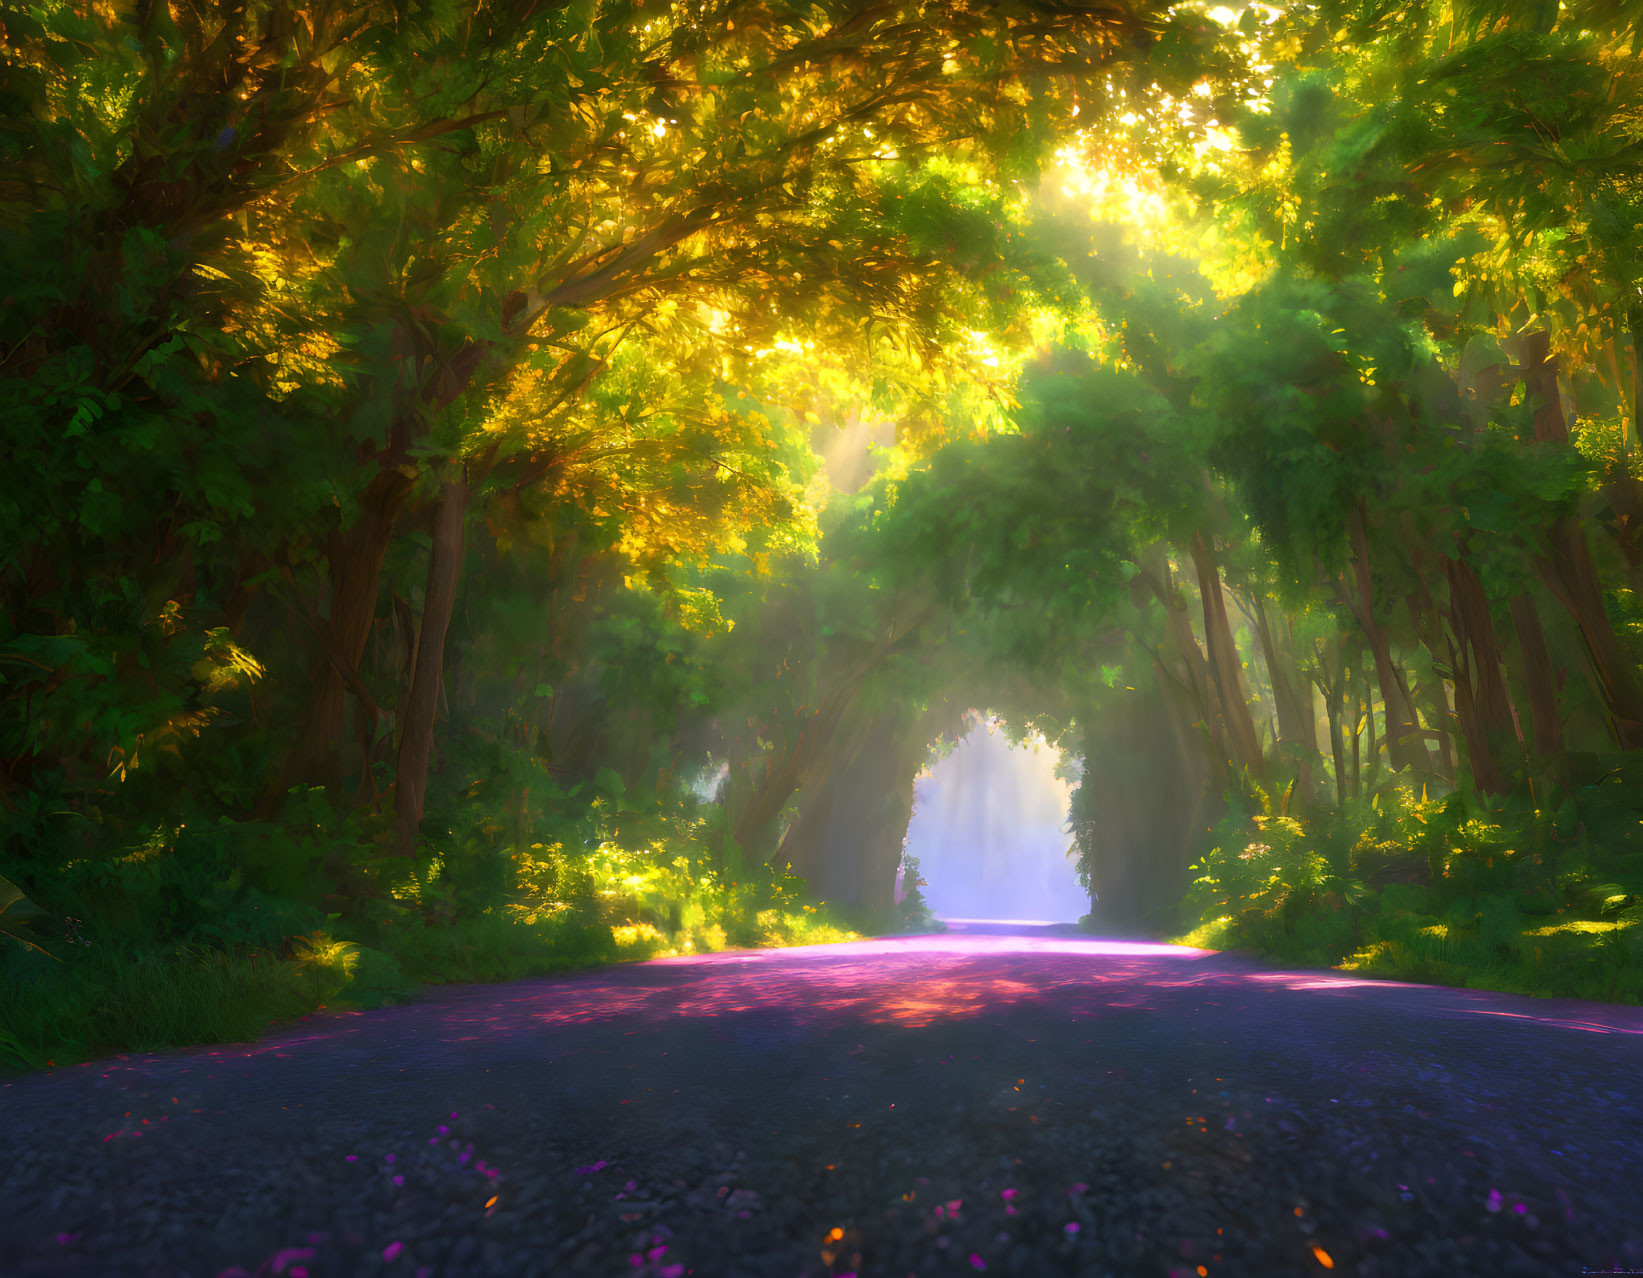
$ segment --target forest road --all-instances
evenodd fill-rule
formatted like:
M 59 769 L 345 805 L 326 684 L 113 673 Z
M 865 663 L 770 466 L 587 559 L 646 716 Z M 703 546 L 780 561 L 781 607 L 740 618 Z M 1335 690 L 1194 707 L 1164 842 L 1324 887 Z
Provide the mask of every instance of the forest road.
M 1385 1275 L 1401 1278 L 1643 1272 L 1643 1009 L 1358 980 L 1339 972 L 1275 972 L 1252 960 L 1148 943 L 1087 938 L 1067 927 L 966 926 L 945 934 L 667 960 L 500 985 L 439 988 L 418 1004 L 318 1016 L 249 1045 L 169 1051 L 13 1079 L 0 1088 L 0 1273 L 19 1278 L 214 1278 L 221 1274 L 462 1276 L 630 1275 L 634 1278 L 879 1275 Z

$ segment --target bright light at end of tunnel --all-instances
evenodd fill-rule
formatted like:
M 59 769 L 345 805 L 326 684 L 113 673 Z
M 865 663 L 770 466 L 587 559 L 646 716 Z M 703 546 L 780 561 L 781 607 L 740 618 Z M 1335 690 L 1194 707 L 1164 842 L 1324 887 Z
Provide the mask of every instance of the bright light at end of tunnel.
M 926 900 L 938 918 L 1000 921 L 1073 922 L 1089 910 L 1089 899 L 1067 854 L 1070 839 L 1064 830 L 1072 784 L 1055 775 L 1061 754 L 1034 733 L 1019 748 L 1011 745 L 993 717 L 973 716 L 969 733 L 947 757 L 938 761 L 916 782 L 914 815 L 907 836 L 907 853 L 918 860 Z

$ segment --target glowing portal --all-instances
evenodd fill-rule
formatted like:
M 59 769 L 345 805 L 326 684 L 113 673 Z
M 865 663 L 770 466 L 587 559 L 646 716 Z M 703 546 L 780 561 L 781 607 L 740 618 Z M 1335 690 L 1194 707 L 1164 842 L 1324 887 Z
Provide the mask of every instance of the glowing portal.
M 908 834 L 908 853 L 918 859 L 927 884 L 923 894 L 937 916 L 946 919 L 1030 920 L 1048 922 L 1074 922 L 1091 908 L 1067 852 L 1071 839 L 1064 831 L 1071 784 L 1054 776 L 1061 754 L 1041 739 L 1014 749 L 993 722 L 978 723 L 948 756 L 919 777 L 915 787 L 915 808 Z

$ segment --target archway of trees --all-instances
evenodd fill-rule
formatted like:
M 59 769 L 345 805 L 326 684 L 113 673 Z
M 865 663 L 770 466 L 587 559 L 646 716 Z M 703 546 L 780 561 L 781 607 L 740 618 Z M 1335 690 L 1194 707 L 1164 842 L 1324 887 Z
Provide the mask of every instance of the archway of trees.
M 0 338 L 0 922 L 25 962 L 62 961 L 65 931 L 191 963 L 201 949 L 347 942 L 424 974 L 515 971 L 581 936 L 596 954 L 792 939 L 894 920 L 894 871 L 928 745 L 980 705 L 1087 762 L 1071 808 L 1080 861 L 1111 923 L 1176 929 L 1208 916 L 1247 940 L 1302 937 L 1317 955 L 1380 954 L 1375 912 L 1457 920 L 1576 908 L 1635 937 L 1643 698 L 1640 580 L 1643 215 L 1635 2 L 1294 4 L 713 2 L 297 7 L 46 5 L 1 19 Z

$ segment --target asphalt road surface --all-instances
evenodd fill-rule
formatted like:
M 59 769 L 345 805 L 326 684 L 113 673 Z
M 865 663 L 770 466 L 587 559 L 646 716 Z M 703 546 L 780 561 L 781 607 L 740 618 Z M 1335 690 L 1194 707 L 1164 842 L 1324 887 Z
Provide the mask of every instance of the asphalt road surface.
M 1643 1009 L 1353 979 L 1339 972 L 1276 972 L 1252 960 L 1136 941 L 1092 939 L 1066 927 L 965 924 L 944 935 L 666 960 L 502 985 L 443 987 L 413 1005 L 317 1016 L 251 1044 L 133 1056 L 14 1079 L 0 1087 L 0 1275 L 87 1278 L 624 1275 L 640 1278 L 883 1275 L 1380 1275 L 1402 1278 L 1643 1272 Z

